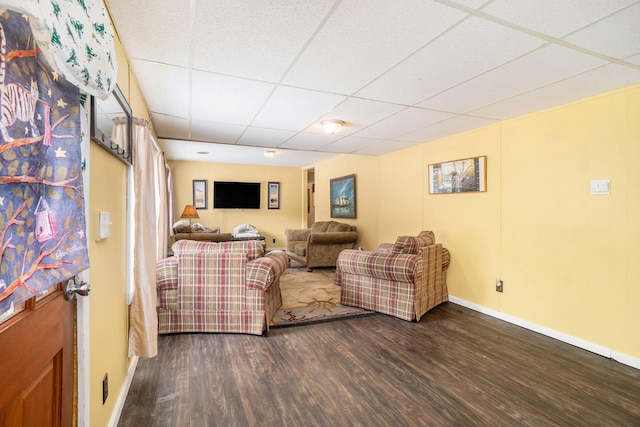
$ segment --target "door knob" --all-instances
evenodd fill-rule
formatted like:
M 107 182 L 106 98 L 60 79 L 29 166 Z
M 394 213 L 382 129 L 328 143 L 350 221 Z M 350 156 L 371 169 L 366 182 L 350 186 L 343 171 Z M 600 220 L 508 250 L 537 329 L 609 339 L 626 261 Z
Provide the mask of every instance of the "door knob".
M 84 282 L 77 282 L 77 278 L 75 277 L 66 281 L 63 288 L 65 295 L 65 299 L 69 301 L 74 299 L 76 294 L 83 296 L 88 296 L 91 289 L 90 283 Z

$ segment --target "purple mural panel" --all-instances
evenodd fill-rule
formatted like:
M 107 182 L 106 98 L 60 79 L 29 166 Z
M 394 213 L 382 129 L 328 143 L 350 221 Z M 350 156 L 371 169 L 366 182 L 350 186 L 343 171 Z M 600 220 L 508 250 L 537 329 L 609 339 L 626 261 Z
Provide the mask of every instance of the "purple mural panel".
M 80 121 L 80 90 L 48 68 L 35 42 L 25 15 L 8 11 L 0 16 L 0 296 L 0 318 L 15 305 L 75 275 L 89 266 L 85 229 L 81 143 L 82 137 Z M 76 52 L 81 55 L 87 52 Z

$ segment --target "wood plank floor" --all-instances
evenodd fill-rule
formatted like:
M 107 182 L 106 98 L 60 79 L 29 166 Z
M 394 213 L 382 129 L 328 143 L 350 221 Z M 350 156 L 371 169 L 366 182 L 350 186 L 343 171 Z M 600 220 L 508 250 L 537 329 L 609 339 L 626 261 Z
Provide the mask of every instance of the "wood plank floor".
M 272 330 L 264 337 L 227 334 L 191 334 L 160 336 L 159 355 L 154 359 L 140 359 L 118 426 L 515 426 L 640 426 L 640 371 L 613 361 L 451 303 L 445 303 L 426 314 L 419 323 L 404 321 L 381 314 L 318 324 Z

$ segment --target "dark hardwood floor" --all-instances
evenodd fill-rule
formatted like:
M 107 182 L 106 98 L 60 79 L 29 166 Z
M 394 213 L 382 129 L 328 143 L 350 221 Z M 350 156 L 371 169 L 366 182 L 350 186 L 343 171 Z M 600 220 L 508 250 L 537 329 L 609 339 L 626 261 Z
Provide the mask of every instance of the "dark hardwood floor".
M 383 314 L 297 327 L 273 329 L 265 336 L 210 334 L 189 334 L 160 336 L 159 355 L 154 359 L 140 359 L 118 426 L 498 426 L 640 426 L 640 371 L 613 361 L 451 303 L 445 303 L 427 313 L 419 323 L 403 321 Z

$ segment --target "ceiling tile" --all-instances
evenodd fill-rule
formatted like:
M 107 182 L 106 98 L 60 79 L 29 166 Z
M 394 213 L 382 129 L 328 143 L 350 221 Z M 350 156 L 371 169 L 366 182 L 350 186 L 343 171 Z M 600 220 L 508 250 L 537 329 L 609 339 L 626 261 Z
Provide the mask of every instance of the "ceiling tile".
M 435 123 L 453 116 L 452 114 L 411 107 L 409 107 L 385 119 L 356 133 L 354 136 L 367 138 L 388 139 L 392 139 L 402 134 L 415 130 L 420 129 L 430 124 Z
M 192 120 L 191 125 L 191 131 L 190 136 L 192 140 L 201 141 L 223 143 L 234 144 L 242 134 L 246 128 L 246 126 L 236 125 L 232 124 L 216 123 L 205 121 Z
M 396 139 L 423 143 L 444 137 L 449 136 L 469 130 L 492 124 L 497 122 L 497 120 L 486 119 L 482 118 L 466 116 L 457 116 L 401 136 Z
M 198 36 L 194 38 L 193 59 L 194 68 L 232 75 L 275 82 L 279 81 L 305 44 L 310 38 L 331 8 L 333 0 L 315 0 L 311 2 L 294 2 L 283 0 L 260 1 L 238 0 L 197 0 L 197 5 L 194 31 Z M 173 5 L 170 10 L 176 9 Z
M 411 147 L 418 144 L 413 142 L 389 141 L 383 141 L 367 147 L 353 152 L 353 154 L 372 155 L 381 155 Z
M 284 86 L 280 86 L 271 96 L 252 124 L 253 126 L 276 129 L 283 129 L 297 131 L 302 131 L 324 114 L 338 104 L 347 98 L 343 96 L 306 90 L 288 87 Z
M 343 120 L 345 124 L 338 134 L 344 136 L 349 135 L 398 112 L 405 108 L 404 106 L 356 98 L 351 97 L 328 112 L 306 129 L 307 132 L 312 132 L 325 133 L 321 125 L 321 121 L 332 119 Z
M 632 0 L 518 0 L 517 4 L 509 0 L 495 0 L 481 10 L 485 13 L 500 18 L 518 25 L 553 37 L 560 38 L 620 9 L 620 8 L 633 2 Z
M 351 1 L 343 1 L 335 12 L 298 59 L 283 81 L 286 84 L 345 94 L 351 94 L 435 37 L 464 16 L 461 12 L 433 2 L 421 0 L 404 0 L 400 8 L 397 3 L 386 0 L 369 0 L 365 8 L 361 2 Z
M 640 54 L 639 54 L 637 55 L 636 55 L 626 58 L 625 61 L 626 62 L 640 66 Z
M 132 60 L 131 64 L 150 111 L 153 113 L 160 113 L 177 117 L 188 118 L 188 113 L 189 73 L 187 69 L 139 60 Z
M 542 40 L 478 18 L 470 18 L 459 25 L 357 93 L 357 95 L 367 98 L 412 105 L 438 93 L 538 47 L 543 44 Z
M 248 145 L 264 147 L 276 147 L 280 145 L 285 141 L 292 137 L 296 133 L 291 131 L 276 129 L 269 129 L 253 127 L 248 127 L 237 143 L 240 145 Z
M 460 113 L 464 113 L 498 101 L 577 74 L 589 69 L 604 65 L 606 61 L 556 45 L 548 45 L 542 48 L 444 92 L 419 104 L 421 107 Z
M 619 59 L 635 54 L 640 53 L 640 2 L 624 10 L 571 35 L 565 38 L 566 41 L 591 50 Z
M 631 85 L 640 81 L 640 70 L 615 64 L 611 64 L 582 74 L 532 91 L 498 103 L 472 111 L 474 115 L 504 119 L 509 119 L 578 100 Z
M 242 125 L 249 125 L 275 86 L 271 84 L 246 79 L 230 77 L 199 71 L 193 71 L 192 102 L 193 107 L 191 113 L 193 119 L 222 123 L 226 123 Z
M 338 153 L 351 153 L 371 146 L 385 141 L 379 139 L 375 139 L 361 138 L 352 136 L 348 136 L 326 146 L 318 148 L 318 151 L 324 151 Z
M 175 0 L 108 0 L 108 8 L 116 24 L 117 33 L 126 47 L 127 53 L 131 60 L 135 58 L 169 64 L 184 66 L 188 65 L 190 43 L 189 18 L 190 14 L 189 7 L 175 7 Z
M 165 138 L 185 139 L 189 139 L 189 124 L 187 119 L 173 117 L 156 113 L 152 113 L 151 116 L 154 128 L 158 137 Z
M 338 139 L 342 138 L 342 136 L 334 135 L 323 133 L 302 132 L 297 134 L 278 147 L 285 148 L 303 150 L 315 150 L 323 146 L 325 146 Z

